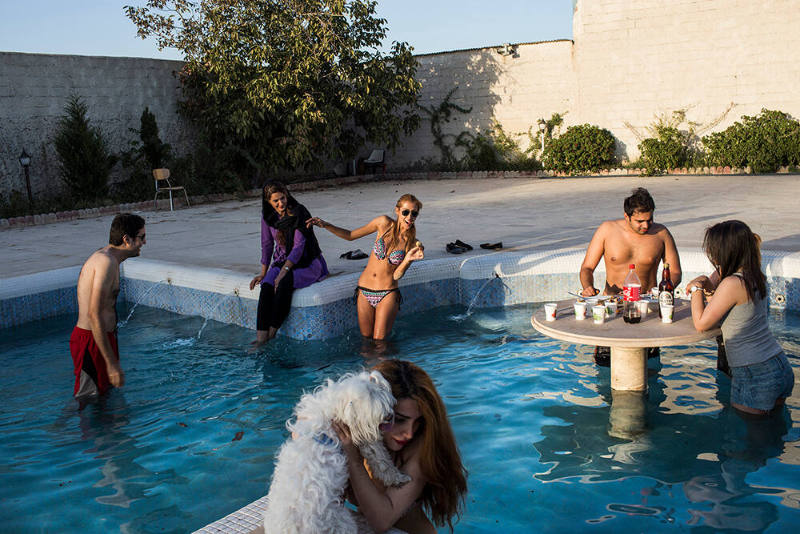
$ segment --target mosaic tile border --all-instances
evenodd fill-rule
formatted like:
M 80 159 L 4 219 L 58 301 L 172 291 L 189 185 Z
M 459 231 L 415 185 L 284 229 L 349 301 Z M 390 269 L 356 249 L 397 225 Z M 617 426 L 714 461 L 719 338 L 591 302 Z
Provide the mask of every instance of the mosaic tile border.
M 404 298 L 403 313 L 418 312 L 441 306 L 457 304 L 474 308 L 495 307 L 557 299 L 578 288 L 577 275 L 584 253 L 580 248 L 537 252 L 507 251 L 425 261 L 415 265 L 400 283 Z M 187 315 L 193 315 L 254 329 L 259 289 L 249 291 L 249 275 L 225 270 L 190 267 L 156 260 L 134 259 L 121 266 L 121 295 L 124 300 Z M 358 273 L 332 277 L 295 293 L 290 315 L 279 333 L 296 339 L 318 340 L 336 337 L 358 326 L 352 297 Z M 7 328 L 30 321 L 77 311 L 75 287 L 80 267 L 71 268 L 0 280 L 0 328 Z M 769 282 L 771 307 L 800 311 L 800 253 L 763 251 L 763 263 Z M 711 266 L 701 250 L 681 251 L 683 279 L 687 281 L 710 270 Z M 601 263 L 596 272 L 596 283 L 603 284 L 604 270 Z

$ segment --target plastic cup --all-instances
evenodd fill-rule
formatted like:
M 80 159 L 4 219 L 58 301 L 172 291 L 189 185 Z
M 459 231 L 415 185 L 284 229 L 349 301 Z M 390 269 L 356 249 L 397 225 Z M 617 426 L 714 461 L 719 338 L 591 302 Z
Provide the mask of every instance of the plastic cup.
M 546 321 L 555 321 L 556 317 L 557 303 L 547 303 L 544 305 L 545 311 L 545 315 Z
M 605 319 L 606 307 L 603 305 L 596 305 L 592 307 L 592 312 L 593 322 L 596 324 L 603 324 Z
M 662 319 L 662 323 L 673 323 L 674 305 L 661 304 L 660 307 Z
M 636 305 L 640 313 L 642 319 L 645 319 L 649 310 L 649 304 L 647 301 L 639 300 L 641 301 L 637 301 Z
M 659 290 L 657 286 L 655 286 L 651 289 L 651 293 L 650 291 L 652 297 L 657 300 L 659 296 Z
M 574 305 L 575 320 L 584 320 L 586 313 L 587 307 L 586 302 L 575 302 Z
M 618 308 L 617 302 L 613 300 L 607 300 L 605 304 L 606 312 L 609 318 L 612 318 L 616 316 Z

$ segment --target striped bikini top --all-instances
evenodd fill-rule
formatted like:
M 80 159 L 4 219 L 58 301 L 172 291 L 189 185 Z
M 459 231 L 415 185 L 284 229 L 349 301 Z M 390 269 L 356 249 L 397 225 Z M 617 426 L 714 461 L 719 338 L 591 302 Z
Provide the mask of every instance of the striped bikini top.
M 405 259 L 405 250 L 395 250 L 388 254 L 388 259 L 387 259 L 386 246 L 383 233 L 375 242 L 373 247 L 373 251 L 376 257 L 380 260 L 386 259 L 391 265 L 398 265 Z

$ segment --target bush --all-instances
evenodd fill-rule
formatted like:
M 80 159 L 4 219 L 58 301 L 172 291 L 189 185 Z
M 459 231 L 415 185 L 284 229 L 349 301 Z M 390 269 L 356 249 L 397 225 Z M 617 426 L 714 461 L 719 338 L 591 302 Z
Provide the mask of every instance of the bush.
M 551 140 L 550 144 L 544 149 L 543 162 L 545 168 L 563 172 L 576 173 L 589 171 L 595 172 L 602 168 L 612 166 L 615 162 L 615 139 L 609 131 L 589 124 L 568 127 L 564 134 Z
M 61 176 L 74 198 L 88 200 L 105 198 L 108 193 L 108 181 L 112 167 L 118 159 L 109 152 L 106 142 L 100 130 L 91 126 L 86 116 L 87 107 L 78 96 L 74 95 L 68 100 L 64 115 L 60 120 L 54 143 L 58 155 Z
M 10 218 L 29 213 L 29 205 L 26 195 L 17 190 L 11 190 L 8 194 L 8 198 L 5 197 L 3 193 L 0 193 L 0 218 Z
M 466 154 L 458 164 L 462 168 L 479 171 L 498 170 L 538 170 L 542 168 L 537 160 L 521 150 L 517 142 L 504 132 L 500 123 L 494 122 L 491 128 L 477 134 L 472 134 L 464 131 L 456 140 L 456 145 L 464 148 Z
M 800 123 L 784 112 L 763 109 L 758 116 L 743 116 L 741 122 L 736 122 L 725 130 L 703 137 L 702 142 L 707 150 L 709 164 L 716 166 L 750 167 L 755 173 L 776 172 L 779 166 L 800 165 Z
M 676 168 L 685 166 L 687 161 L 687 149 L 684 143 L 684 136 L 676 127 L 665 127 L 658 130 L 658 137 L 644 139 L 638 146 L 641 156 L 641 164 L 649 175 L 658 174 Z
M 122 153 L 122 166 L 130 171 L 129 177 L 124 181 L 114 184 L 112 190 L 112 197 L 116 200 L 128 202 L 150 198 L 154 193 L 154 179 L 151 170 L 169 165 L 171 155 L 171 146 L 161 141 L 156 120 L 154 115 L 146 106 L 140 118 L 140 129 L 129 129 L 140 138 L 130 142 L 130 150 Z

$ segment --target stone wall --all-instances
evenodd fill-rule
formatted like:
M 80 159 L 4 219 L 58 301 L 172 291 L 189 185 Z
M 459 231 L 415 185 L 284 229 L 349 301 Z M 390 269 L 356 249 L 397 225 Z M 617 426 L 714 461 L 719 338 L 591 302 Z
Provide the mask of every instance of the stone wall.
M 30 176 L 33 195 L 49 194 L 62 187 L 58 171 L 58 164 L 53 141 L 59 119 L 70 95 L 80 95 L 88 107 L 88 116 L 92 125 L 99 126 L 107 138 L 111 151 L 118 152 L 129 149 L 129 142 L 137 137 L 128 129 L 139 128 L 141 114 L 146 106 L 155 114 L 163 140 L 179 150 L 188 146 L 189 133 L 176 113 L 180 89 L 176 73 L 181 68 L 182 62 L 149 59 L 29 54 L 0 52 L 0 193 L 5 194 L 12 190 L 25 191 L 24 174 L 17 159 L 24 148 L 31 156 Z M 114 172 L 119 176 L 119 163 Z
M 688 108 L 687 118 L 718 131 L 738 120 L 743 114 L 755 115 L 763 108 L 780 110 L 800 118 L 800 7 L 799 0 L 765 0 L 757 2 L 746 0 L 579 0 L 573 22 L 574 56 L 578 69 L 579 96 L 575 114 L 567 118 L 600 125 L 609 129 L 621 140 L 630 158 L 637 156 L 638 139 L 627 123 L 642 134 L 657 114 L 667 114 L 677 109 Z M 723 116 L 732 103 L 733 108 Z
M 445 131 L 455 135 L 464 130 L 476 131 L 487 127 L 494 116 L 508 134 L 522 132 L 553 113 L 565 113 L 564 127 L 588 122 L 608 129 L 619 139 L 618 153 L 632 160 L 638 156 L 638 142 L 657 116 L 686 108 L 687 118 L 711 132 L 726 128 L 744 114 L 755 115 L 763 108 L 778 109 L 800 118 L 800 1 L 796 0 L 668 0 L 577 0 L 573 21 L 573 41 L 515 44 L 512 55 L 501 55 L 502 47 L 467 50 L 420 56 L 419 80 L 423 83 L 421 102 L 427 106 L 440 104 L 452 86 L 460 87 L 451 101 L 474 110 L 466 115 L 456 113 Z M 422 126 L 388 161 L 388 167 L 406 167 L 424 158 L 438 159 L 427 119 Z
M 563 112 L 574 108 L 576 101 L 576 81 L 571 57 L 572 41 L 557 41 L 516 45 L 507 52 L 502 48 L 487 48 L 418 56 L 419 66 L 416 76 L 423 86 L 419 102 L 425 108 L 439 107 L 451 90 L 456 89 L 449 102 L 473 111 L 466 114 L 454 110 L 450 121 L 442 127 L 451 146 L 454 136 L 465 130 L 476 132 L 490 127 L 493 119 L 497 120 L 507 133 L 524 133 L 532 126 L 535 133 L 537 120 L 541 117 L 549 118 L 553 112 Z M 420 129 L 393 155 L 386 158 L 389 167 L 407 166 L 423 158 L 431 158 L 438 161 L 441 155 L 434 145 L 429 120 L 424 119 Z M 523 141 L 527 141 L 527 136 L 519 136 Z
M 450 102 L 472 110 L 466 114 L 456 112 L 444 129 L 450 143 L 462 131 L 480 132 L 497 120 L 508 134 L 518 134 L 523 145 L 528 144 L 524 132 L 555 112 L 564 114 L 564 127 L 588 122 L 608 129 L 619 139 L 619 155 L 632 159 L 638 156 L 637 144 L 658 115 L 686 108 L 688 119 L 713 132 L 728 126 L 744 114 L 757 114 L 761 108 L 779 109 L 800 118 L 800 0 L 576 0 L 572 40 L 531 43 L 420 55 L 418 77 L 422 84 L 420 104 L 428 108 L 438 106 L 452 89 L 457 88 Z M 115 152 L 127 148 L 145 105 L 155 113 L 164 140 L 180 150 L 188 148 L 190 134 L 175 112 L 180 90 L 175 73 L 181 66 L 180 62 L 143 59 L 0 53 L 0 194 L 13 189 L 24 191 L 24 177 L 17 159 L 24 146 L 32 156 L 31 176 L 34 194 L 61 187 L 51 138 L 68 96 L 74 92 L 85 98 L 91 119 L 105 131 Z M 387 158 L 388 169 L 406 169 L 424 160 L 438 161 L 441 155 L 433 143 L 429 120 L 423 120 L 422 127 Z M 365 147 L 361 155 L 367 156 L 373 147 Z

